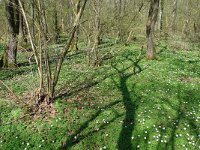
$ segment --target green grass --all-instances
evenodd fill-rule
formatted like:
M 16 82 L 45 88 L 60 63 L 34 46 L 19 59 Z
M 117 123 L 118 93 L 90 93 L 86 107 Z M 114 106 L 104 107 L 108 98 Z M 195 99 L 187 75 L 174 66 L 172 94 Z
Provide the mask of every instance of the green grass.
M 125 150 L 133 149 L 164 150 L 164 149 L 181 150 L 185 149 L 192 150 L 200 149 L 200 116 L 200 63 L 197 51 L 172 50 L 163 43 L 157 47 L 158 55 L 158 59 L 153 61 L 147 61 L 144 57 L 137 63 L 135 62 L 140 50 L 140 44 L 136 44 L 128 46 L 119 45 L 114 45 L 108 41 L 101 45 L 100 56 L 110 51 L 115 55 L 111 60 L 106 60 L 100 68 L 91 68 L 87 67 L 84 53 L 70 56 L 64 63 L 61 73 L 58 85 L 59 93 L 63 93 L 56 100 L 54 104 L 57 112 L 55 117 L 50 117 L 46 119 L 41 118 L 33 120 L 29 117 L 18 119 L 28 111 L 17 105 L 10 98 L 4 86 L 0 85 L 0 94 L 2 94 L 0 102 L 0 149 L 5 150 L 15 149 L 16 150 L 26 149 L 39 150 L 71 149 L 76 150 L 94 149 Z M 37 85 L 37 77 L 33 67 L 33 73 L 28 66 L 22 66 L 20 70 L 7 71 L 5 70 L 0 72 L 0 79 L 10 86 L 17 95 L 30 93 Z M 20 56 L 23 61 L 25 56 Z

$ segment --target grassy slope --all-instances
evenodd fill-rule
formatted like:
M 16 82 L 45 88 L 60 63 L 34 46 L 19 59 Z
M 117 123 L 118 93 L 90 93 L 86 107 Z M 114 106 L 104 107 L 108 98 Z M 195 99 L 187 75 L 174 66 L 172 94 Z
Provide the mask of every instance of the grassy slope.
M 76 150 L 85 149 L 122 149 L 126 150 L 139 148 L 152 150 L 159 149 L 175 149 L 180 150 L 185 149 L 194 150 L 199 149 L 200 145 L 199 139 L 200 135 L 199 131 L 200 115 L 199 109 L 200 105 L 200 63 L 197 51 L 174 51 L 162 45 L 158 47 L 159 55 L 158 60 L 152 61 L 147 61 L 143 58 L 136 64 L 136 59 L 138 55 L 140 47 L 139 45 L 133 45 L 125 47 L 121 45 L 117 45 L 111 46 L 109 43 L 105 43 L 101 50 L 101 55 L 111 50 L 115 57 L 105 62 L 103 66 L 98 68 L 87 68 L 85 57 L 81 54 L 69 57 L 63 67 L 59 83 L 59 88 L 62 93 L 55 103 L 57 110 L 57 114 L 55 118 L 51 118 L 45 121 L 39 119 L 32 122 L 29 118 L 17 120 L 26 111 L 19 107 L 13 102 L 4 98 L 7 94 L 5 88 L 1 86 L 0 93 L 2 98 L 0 98 L 0 114 L 1 118 L 0 123 L 0 149 L 4 150 L 11 149 L 36 149 L 51 150 L 58 149 L 72 149 Z M 34 87 L 37 82 L 35 72 L 31 73 L 30 68 L 25 66 L 16 71 L 0 71 L 0 78 L 8 85 L 19 95 L 21 95 Z M 16 120 L 11 124 L 6 124 L 13 120 Z

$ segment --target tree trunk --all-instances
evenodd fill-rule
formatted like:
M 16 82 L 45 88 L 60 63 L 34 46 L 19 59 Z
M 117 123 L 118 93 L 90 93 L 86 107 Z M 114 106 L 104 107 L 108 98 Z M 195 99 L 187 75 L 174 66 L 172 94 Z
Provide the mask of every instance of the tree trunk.
M 31 4 L 32 14 L 31 13 L 32 17 L 31 15 L 32 19 L 32 29 L 31 27 L 32 33 L 32 39 L 34 43 L 35 41 L 35 0 L 32 0 Z
M 100 60 L 98 56 L 98 46 L 100 43 L 101 27 L 100 12 L 102 0 L 98 0 L 98 2 L 94 3 L 94 4 L 93 8 L 95 13 L 94 26 L 95 26 L 94 29 L 94 42 L 93 46 L 89 55 L 89 56 L 90 61 L 89 59 L 90 64 L 88 65 L 91 65 L 95 67 L 98 67 L 100 64 Z
M 171 28 L 173 32 L 176 30 L 176 24 L 177 14 L 177 10 L 178 0 L 174 0 L 173 6 L 172 17 L 172 23 Z
M 75 45 L 75 51 L 77 52 L 79 50 L 78 47 L 78 39 L 79 33 L 80 25 L 78 25 L 77 28 L 74 39 Z M 80 8 L 80 1 L 78 1 L 78 3 L 76 5 L 76 14 L 75 15 L 77 16 L 79 12 Z
M 18 44 L 17 37 L 13 35 L 10 39 L 9 43 L 7 47 L 6 54 L 7 60 L 5 61 L 7 64 L 6 63 L 4 67 L 8 67 L 11 68 L 16 67 L 17 63 L 17 59 L 16 61 L 17 55 L 17 46 Z
M 66 46 L 65 46 L 60 58 L 59 59 L 56 65 L 56 67 L 51 83 L 51 87 L 50 91 L 49 100 L 50 102 L 54 102 L 53 101 L 55 94 L 55 90 L 59 77 L 62 65 L 65 59 L 65 57 L 69 50 L 71 46 L 75 34 L 81 18 L 87 2 L 89 0 L 83 0 L 83 3 L 79 10 L 79 12 L 76 17 L 74 23 L 71 33 Z
M 19 22 L 20 20 L 19 33 L 19 41 L 20 45 L 25 45 L 23 44 L 27 45 L 27 41 L 28 43 L 27 38 L 27 33 L 26 28 L 24 22 L 23 14 L 20 12 L 20 17 Z M 23 9 L 24 7 L 24 3 L 22 3 Z
M 118 21 L 117 22 L 117 35 L 115 41 L 115 43 L 118 43 L 120 40 L 120 42 L 124 40 L 123 37 L 124 34 L 123 31 L 122 27 L 123 29 L 121 22 L 122 19 L 124 14 L 123 14 L 122 10 L 123 11 L 122 7 L 123 3 L 122 0 L 115 0 L 115 4 L 114 8 L 115 6 L 115 11 L 114 20 Z
M 47 41 L 48 41 L 48 27 L 46 17 L 46 10 L 44 1 L 42 1 L 38 0 L 38 5 L 37 10 L 38 8 L 37 12 L 38 10 L 38 15 L 40 27 L 43 35 L 44 40 Z
M 60 34 L 60 30 L 58 25 L 58 13 L 57 13 L 57 7 L 56 6 L 54 7 L 54 40 L 55 42 L 58 43 L 58 40 L 59 40 L 59 34 Z M 56 2 L 55 2 L 56 3 Z M 56 4 L 55 5 L 56 5 Z
M 159 11 L 157 25 L 157 31 L 158 29 L 161 33 L 162 32 L 163 26 L 163 16 L 164 4 L 164 0 L 160 0 L 159 7 Z
M 185 22 L 183 26 L 182 33 L 185 34 L 186 38 L 189 34 L 190 32 L 189 23 L 190 25 L 190 15 L 189 4 L 189 0 L 185 0 L 186 4 L 185 5 L 185 10 L 186 14 L 185 18 Z
M 151 60 L 156 58 L 155 49 L 154 39 L 154 35 L 155 25 L 157 20 L 159 5 L 159 0 L 151 0 L 149 12 L 148 20 L 146 28 L 147 42 L 147 53 L 146 56 L 148 57 L 146 58 Z
M 18 42 L 17 35 L 19 35 L 20 17 L 19 9 L 19 5 L 18 0 L 9 0 L 6 4 L 6 9 L 8 24 L 9 26 L 10 36 L 11 34 L 10 39 L 7 48 L 5 50 L 4 54 L 2 58 L 2 62 L 3 62 L 2 66 L 7 68 L 8 67 L 16 67 L 17 63 L 17 46 Z

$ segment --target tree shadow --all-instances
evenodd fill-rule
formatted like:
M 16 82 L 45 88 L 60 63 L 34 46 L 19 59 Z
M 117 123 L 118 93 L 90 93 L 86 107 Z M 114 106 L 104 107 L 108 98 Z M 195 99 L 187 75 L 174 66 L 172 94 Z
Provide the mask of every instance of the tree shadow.
M 57 91 L 59 91 L 57 95 L 55 96 L 55 100 L 58 100 L 59 98 L 68 97 L 78 93 L 79 92 L 83 91 L 84 90 L 88 90 L 93 87 L 101 83 L 108 78 L 114 75 L 116 73 L 109 73 L 111 74 L 106 74 L 102 77 L 101 77 L 102 75 L 99 76 L 95 74 L 88 78 L 88 77 L 83 81 L 80 83 L 76 83 L 78 84 L 74 85 L 67 90 L 62 88 L 59 90 Z M 64 90 L 64 92 L 62 92 L 60 91 Z M 66 87 L 65 85 L 64 87 Z M 106 73 L 106 70 L 105 71 Z
M 146 69 L 147 68 L 142 69 L 138 63 L 144 58 L 142 57 L 137 58 L 134 60 L 130 58 L 126 57 L 126 60 L 131 61 L 131 67 L 130 66 L 126 68 L 121 70 L 116 67 L 117 66 L 112 64 L 112 67 L 118 72 L 119 78 L 119 84 L 116 83 L 113 78 L 113 81 L 118 88 L 121 92 L 125 109 L 125 117 L 123 121 L 122 127 L 118 140 L 117 145 L 117 149 L 121 150 L 132 149 L 133 149 L 132 138 L 132 134 L 134 130 L 135 124 L 135 116 L 138 105 L 136 105 L 136 102 L 141 98 L 135 94 L 134 90 L 136 85 L 134 82 L 133 87 L 133 88 L 131 92 L 134 96 L 134 99 L 130 97 L 132 97 L 128 88 L 127 83 L 128 79 L 134 75 L 136 75 L 140 73 L 142 71 Z M 133 72 L 131 73 L 125 73 L 132 67 L 133 67 Z
M 118 87 L 122 94 L 123 100 L 121 101 L 116 101 L 105 106 L 99 110 L 93 115 L 92 114 L 91 118 L 81 125 L 79 129 L 73 134 L 69 137 L 67 141 L 65 141 L 59 149 L 62 150 L 70 149 L 72 147 L 89 136 L 93 135 L 92 134 L 100 131 L 113 122 L 118 118 L 124 115 L 125 114 L 115 114 L 115 118 L 114 116 L 110 121 L 109 119 L 109 123 L 100 125 L 99 129 L 91 131 L 83 135 L 83 131 L 88 128 L 90 122 L 94 121 L 102 112 L 101 110 L 107 109 L 114 106 L 122 101 L 124 105 L 126 110 L 125 115 L 125 117 L 119 139 L 118 140 L 118 149 L 122 149 L 126 144 L 128 149 L 132 147 L 131 143 L 132 131 L 134 130 L 135 114 L 137 107 L 135 103 L 139 98 L 136 94 L 135 96 L 135 100 L 131 99 L 130 92 L 128 89 L 127 85 L 127 81 L 130 77 L 139 73 L 145 69 L 142 70 L 142 69 L 138 64 L 142 58 L 138 58 L 137 60 L 129 60 L 127 61 L 131 61 L 131 65 L 126 68 L 125 69 L 120 71 L 116 67 L 112 65 L 112 67 L 118 72 L 110 73 L 97 80 L 93 79 L 92 81 L 90 78 L 88 82 L 83 82 L 83 84 L 79 86 L 79 87 L 67 92 L 60 95 L 58 95 L 57 99 L 64 96 L 68 96 L 94 86 L 102 82 L 107 78 L 111 78 L 117 74 L 120 75 L 120 81 L 119 85 L 116 84 L 117 88 Z M 136 68 L 131 73 L 127 74 L 124 72 L 132 68 Z M 99 77 L 94 77 L 97 78 Z
M 182 122 L 188 123 L 190 126 L 190 130 L 191 128 L 190 134 L 193 134 L 198 140 L 198 127 L 194 122 L 194 118 L 189 117 L 185 114 L 187 114 L 187 109 L 188 105 L 184 102 L 188 100 L 188 97 L 192 92 L 194 97 L 195 93 L 195 92 L 188 90 L 184 90 L 179 84 L 177 87 L 177 99 L 179 103 L 177 107 L 174 106 L 168 102 L 168 105 L 174 110 L 175 110 L 177 115 L 173 118 L 168 121 L 166 126 L 172 129 L 171 130 L 170 136 L 166 145 L 161 145 L 160 142 L 160 140 L 157 146 L 157 150 L 164 149 L 168 149 L 175 150 L 177 149 L 176 144 L 177 146 L 177 139 L 182 137 L 183 136 L 181 133 L 181 137 L 177 132 L 179 132 L 180 128 Z M 197 139 L 196 143 L 198 141 Z M 187 145 L 187 143 L 184 144 Z
M 59 146 L 59 150 L 65 150 L 69 149 L 73 146 L 81 141 L 94 133 L 99 131 L 103 129 L 106 126 L 113 122 L 122 115 L 116 114 L 116 117 L 113 118 L 113 119 L 109 121 L 109 123 L 101 125 L 99 129 L 100 130 L 95 130 L 90 132 L 85 135 L 81 135 L 82 132 L 88 127 L 90 122 L 94 121 L 102 112 L 102 110 L 104 110 L 112 107 L 116 105 L 122 101 L 116 101 L 114 102 L 113 102 L 99 109 L 96 113 L 91 116 L 89 120 L 88 120 L 80 126 L 80 128 L 73 134 L 69 137 L 67 141 L 66 140 L 60 148 Z
M 24 75 L 28 73 L 31 73 L 31 70 L 29 68 L 25 68 L 21 69 L 18 68 L 14 69 L 10 70 L 12 69 L 0 69 L 0 80 L 6 80 L 11 79 L 18 75 L 21 76 L 19 75 Z
M 123 98 L 123 102 L 125 109 L 125 117 L 123 121 L 122 128 L 119 137 L 118 142 L 118 146 L 117 146 L 119 150 L 128 149 L 133 149 L 132 142 L 132 138 L 131 140 L 133 129 L 134 131 L 135 116 L 136 108 L 137 110 L 135 103 L 136 100 L 131 99 L 130 93 L 127 86 L 127 81 L 130 76 L 125 76 L 120 78 L 120 85 L 119 87 L 121 91 Z
M 84 51 L 79 51 L 77 52 L 72 54 L 68 54 L 66 57 L 67 61 L 68 60 L 74 59 L 73 58 L 78 56 L 84 53 Z M 30 61 L 22 61 L 24 62 L 20 62 L 16 65 L 18 65 L 18 67 L 25 67 L 30 66 Z M 56 62 L 59 58 L 59 56 L 58 56 L 54 54 L 54 55 L 50 57 L 49 63 L 52 64 Z M 30 57 L 29 58 L 31 61 L 31 65 L 33 65 L 36 69 L 36 63 L 33 57 L 35 56 L 33 55 Z

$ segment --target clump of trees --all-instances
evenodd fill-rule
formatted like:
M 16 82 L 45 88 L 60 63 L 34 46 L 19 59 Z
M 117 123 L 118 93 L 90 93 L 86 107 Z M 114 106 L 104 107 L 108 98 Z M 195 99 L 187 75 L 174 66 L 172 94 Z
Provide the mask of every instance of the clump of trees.
M 0 16 L 2 20 L 7 21 L 3 25 L 1 21 L 1 32 L 5 34 L 3 38 L 7 40 L 7 46 L 1 57 L 0 66 L 2 68 L 10 68 L 17 67 L 17 55 L 18 47 L 28 48 L 32 50 L 37 69 L 40 82 L 38 88 L 36 96 L 38 102 L 44 100 L 48 103 L 52 103 L 55 96 L 55 90 L 59 77 L 63 62 L 70 49 L 74 49 L 77 53 L 80 49 L 78 44 L 83 38 L 88 49 L 87 53 L 88 65 L 96 67 L 100 65 L 101 57 L 99 56 L 98 47 L 105 38 L 110 37 L 113 39 L 115 44 L 120 42 L 126 44 L 133 42 L 142 36 L 147 38 L 146 47 L 147 48 L 146 55 L 147 59 L 156 59 L 155 35 L 159 35 L 158 37 L 168 34 L 169 36 L 174 34 L 186 37 L 192 36 L 198 39 L 200 38 L 200 20 L 198 19 L 200 16 L 200 1 L 198 0 L 191 1 L 187 0 L 148 0 L 150 1 L 142 0 L 55 0 L 32 0 L 28 1 L 20 0 L 2 0 L 0 3 L 0 10 L 4 15 Z M 62 43 L 62 36 L 66 36 L 68 41 L 64 41 L 64 47 L 60 53 L 57 61 L 56 68 L 52 69 L 49 56 L 48 44 L 58 43 Z

